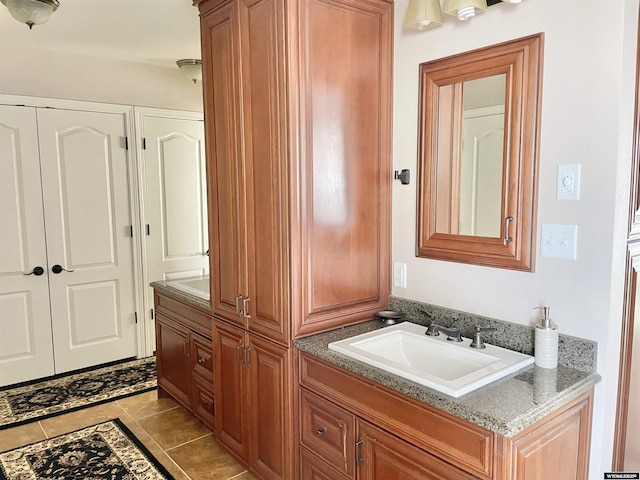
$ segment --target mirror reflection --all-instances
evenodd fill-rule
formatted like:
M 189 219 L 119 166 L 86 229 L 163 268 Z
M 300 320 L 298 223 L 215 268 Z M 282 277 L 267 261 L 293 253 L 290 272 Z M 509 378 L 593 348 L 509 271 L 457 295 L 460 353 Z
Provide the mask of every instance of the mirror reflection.
M 505 169 L 504 138 L 506 74 L 499 74 L 443 86 L 438 89 L 437 135 L 436 232 L 441 233 L 496 238 L 501 236 L 502 207 L 504 202 L 503 177 Z

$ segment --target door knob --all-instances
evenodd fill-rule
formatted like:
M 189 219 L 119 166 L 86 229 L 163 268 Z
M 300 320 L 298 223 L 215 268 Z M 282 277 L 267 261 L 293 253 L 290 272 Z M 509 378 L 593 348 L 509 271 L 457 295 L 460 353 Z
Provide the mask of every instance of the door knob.
M 44 268 L 40 266 L 36 266 L 31 272 L 23 275 L 31 275 L 40 276 L 44 274 Z
M 52 267 L 52 271 L 54 274 L 58 274 L 62 272 L 63 271 L 69 272 L 73 272 L 75 270 L 68 270 L 62 267 L 61 265 L 57 264 L 53 266 Z

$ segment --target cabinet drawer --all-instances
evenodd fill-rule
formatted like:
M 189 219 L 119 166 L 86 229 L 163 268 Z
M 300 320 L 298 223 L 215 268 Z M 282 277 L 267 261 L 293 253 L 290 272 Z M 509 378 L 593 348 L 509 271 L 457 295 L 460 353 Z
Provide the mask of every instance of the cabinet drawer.
M 192 334 L 192 344 L 193 372 L 198 375 L 210 385 L 210 390 L 213 391 L 213 345 L 211 340 L 205 338 L 195 334 Z
M 160 294 L 156 292 L 154 296 L 156 311 L 177 319 L 186 326 L 209 338 L 212 336 L 213 320 L 211 315 L 196 308 L 174 299 Z
M 215 411 L 214 402 L 214 395 L 207 385 L 197 376 L 193 374 L 192 392 L 191 390 L 192 407 L 193 413 L 212 429 L 214 429 L 215 422 L 214 415 Z
M 493 453 L 496 440 L 494 433 L 416 400 L 412 399 L 364 378 L 305 353 L 299 352 L 300 384 L 322 395 L 362 417 L 442 459 L 485 478 L 491 478 L 493 467 Z
M 309 452 L 304 447 L 300 447 L 300 480 L 350 480 L 351 477 L 344 476 L 315 455 Z
M 322 457 L 325 461 L 343 473 L 351 477 L 354 473 L 355 455 L 355 416 L 349 412 L 318 396 L 304 389 L 301 389 L 300 415 L 301 423 L 300 442 L 311 451 Z

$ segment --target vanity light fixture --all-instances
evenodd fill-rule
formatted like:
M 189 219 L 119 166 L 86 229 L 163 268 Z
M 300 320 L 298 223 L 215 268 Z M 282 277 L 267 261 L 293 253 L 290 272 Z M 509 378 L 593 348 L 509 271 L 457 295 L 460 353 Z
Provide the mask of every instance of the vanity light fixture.
M 176 62 L 181 72 L 195 84 L 197 81 L 202 80 L 202 61 L 199 59 L 181 59 Z
M 59 0 L 0 0 L 7 8 L 13 17 L 20 22 L 27 24 L 31 30 L 33 26 L 46 23 L 59 6 Z
M 440 0 L 410 0 L 410 2 L 405 17 L 404 26 L 410 28 L 421 30 L 425 30 L 427 27 L 441 24 L 444 23 Z
M 447 0 L 444 9 L 445 13 L 451 15 L 457 15 L 458 19 L 464 21 L 475 16 L 477 11 L 482 10 L 486 10 L 487 6 L 486 0 Z

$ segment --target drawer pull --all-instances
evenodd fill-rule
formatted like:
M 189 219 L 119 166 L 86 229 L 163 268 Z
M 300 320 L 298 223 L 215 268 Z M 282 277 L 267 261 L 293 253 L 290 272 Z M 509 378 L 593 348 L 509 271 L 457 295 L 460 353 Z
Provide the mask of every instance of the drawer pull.
M 199 357 L 197 361 L 200 364 L 204 364 L 206 361 L 207 360 L 203 357 Z
M 243 350 L 244 348 L 242 344 L 239 344 L 236 349 L 237 359 L 238 363 L 241 365 L 245 364 L 244 363 Z
M 326 434 L 327 432 L 326 427 L 325 429 L 324 427 L 317 430 L 316 429 L 316 433 L 318 436 L 322 436 Z
M 359 465 L 364 465 L 364 460 L 360 455 L 360 448 L 363 444 L 363 440 L 361 439 L 356 442 L 355 447 L 355 454 L 356 464 Z

